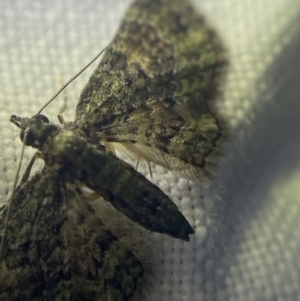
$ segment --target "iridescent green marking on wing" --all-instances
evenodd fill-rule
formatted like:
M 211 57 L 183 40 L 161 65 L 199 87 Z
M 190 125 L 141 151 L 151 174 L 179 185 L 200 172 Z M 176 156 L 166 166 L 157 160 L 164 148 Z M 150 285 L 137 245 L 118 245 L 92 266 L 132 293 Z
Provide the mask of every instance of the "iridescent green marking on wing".
M 0 264 L 0 300 L 20 301 L 66 301 L 70 300 L 121 301 L 131 300 L 144 273 L 143 264 L 106 228 L 75 185 L 66 184 L 65 179 L 52 170 L 44 169 L 42 173 L 36 175 L 29 181 L 18 189 L 12 201 L 11 215 L 4 242 L 4 248 L 1 255 Z M 0 229 L 3 229 L 5 210 L 0 218 Z
M 219 86 L 227 64 L 226 52 L 218 35 L 194 9 L 187 0 L 138 0 L 129 9 L 117 35 L 82 93 L 77 107 L 76 118 L 80 123 L 88 123 L 92 127 L 96 128 L 102 141 L 140 143 L 157 149 L 164 154 L 169 155 L 197 168 L 200 178 L 210 174 L 210 160 L 219 153 L 219 142 L 224 135 L 223 123 L 212 108 L 212 103 L 218 95 Z

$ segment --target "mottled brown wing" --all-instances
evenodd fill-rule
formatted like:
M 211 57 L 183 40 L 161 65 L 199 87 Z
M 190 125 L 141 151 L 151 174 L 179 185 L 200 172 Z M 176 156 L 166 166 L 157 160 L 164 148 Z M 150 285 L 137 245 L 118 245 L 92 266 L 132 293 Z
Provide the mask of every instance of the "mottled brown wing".
M 109 231 L 105 227 L 88 203 L 84 200 L 82 195 L 76 186 L 64 183 L 62 178 L 44 169 L 42 173 L 36 175 L 29 181 L 18 189 L 13 198 L 9 222 L 4 241 L 4 246 L 0 260 L 0 300 L 48 301 L 89 300 L 97 301 L 114 300 L 129 300 L 135 293 L 138 282 L 144 274 L 143 264 Z M 7 211 L 5 208 L 0 218 L 0 229 L 2 235 L 4 224 L 4 217 Z
M 212 102 L 218 95 L 218 89 L 224 74 L 224 68 L 227 64 L 226 53 L 219 37 L 215 31 L 209 27 L 202 16 L 197 13 L 187 0 L 137 0 L 129 9 L 116 36 L 82 93 L 77 106 L 76 120 L 81 123 L 87 123 L 97 130 L 102 142 L 118 142 L 131 154 L 133 150 L 130 145 L 139 144 L 137 157 L 152 161 L 174 171 L 180 172 L 188 178 L 204 180 L 209 175 L 215 156 L 219 151 L 218 145 L 224 133 L 220 119 L 214 111 Z M 156 159 L 151 159 L 154 152 Z

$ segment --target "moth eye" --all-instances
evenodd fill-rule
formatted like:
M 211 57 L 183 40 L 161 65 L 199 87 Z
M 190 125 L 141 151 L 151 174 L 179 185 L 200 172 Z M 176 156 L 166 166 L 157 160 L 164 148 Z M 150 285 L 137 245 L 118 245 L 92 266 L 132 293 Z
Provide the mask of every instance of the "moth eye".
M 41 120 L 46 123 L 49 123 L 49 120 L 47 116 L 40 114 L 38 115 Z
M 24 140 L 25 132 L 23 129 L 20 133 L 20 138 L 23 143 L 27 146 L 32 146 L 35 141 L 35 138 L 32 132 L 31 131 L 27 131 L 25 141 Z

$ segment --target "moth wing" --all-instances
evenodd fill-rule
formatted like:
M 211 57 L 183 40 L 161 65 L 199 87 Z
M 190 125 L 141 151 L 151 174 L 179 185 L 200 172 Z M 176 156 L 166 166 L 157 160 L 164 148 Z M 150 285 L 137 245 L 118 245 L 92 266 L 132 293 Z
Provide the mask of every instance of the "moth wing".
M 121 142 L 130 153 L 129 144 L 139 144 L 135 150 L 141 151 L 141 144 L 145 147 L 142 152 L 149 160 L 188 177 L 201 179 L 210 175 L 214 159 L 220 151 L 219 145 L 224 133 L 224 127 L 218 115 L 214 112 L 213 103 L 219 94 L 219 87 L 227 66 L 226 52 L 218 35 L 207 23 L 202 16 L 198 15 L 188 1 L 176 0 L 138 0 L 129 9 L 117 35 L 106 51 L 105 55 L 80 96 L 76 112 L 76 121 L 89 125 L 98 131 L 101 142 Z M 157 152 L 149 150 L 153 147 Z M 189 166 L 196 166 L 195 170 Z M 151 159 L 151 154 L 156 156 Z
M 4 247 L 0 261 L 0 300 L 20 300 L 30 301 L 45 300 L 126 300 L 132 297 L 137 287 L 137 283 L 144 273 L 144 269 L 140 261 L 109 231 L 105 227 L 88 203 L 83 199 L 79 189 L 74 185 L 64 183 L 58 175 L 44 169 L 41 173 L 34 176 L 25 184 L 18 188 L 12 200 L 10 218 L 4 241 Z M 3 232 L 5 210 L 3 210 L 0 221 L 0 228 Z
M 143 159 L 147 164 L 151 170 L 150 162 L 160 166 L 176 175 L 183 177 L 189 180 L 202 182 L 201 183 L 202 186 L 209 185 L 212 172 L 217 168 L 217 161 L 215 157 L 211 157 L 206 159 L 206 170 L 197 167 L 191 164 L 187 163 L 172 156 L 158 149 L 138 143 L 105 142 L 103 143 L 108 151 L 112 151 L 113 153 L 122 155 L 123 157 L 128 158 L 137 162 L 136 167 L 137 169 L 139 164 Z M 221 149 L 219 149 L 220 155 L 221 153 Z

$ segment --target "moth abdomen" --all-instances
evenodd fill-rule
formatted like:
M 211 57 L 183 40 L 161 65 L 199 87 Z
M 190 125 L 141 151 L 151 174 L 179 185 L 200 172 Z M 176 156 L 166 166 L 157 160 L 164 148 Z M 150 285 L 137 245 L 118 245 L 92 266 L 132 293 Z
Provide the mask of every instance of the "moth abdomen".
M 88 172 L 88 177 L 84 182 L 87 186 L 101 195 L 108 201 L 118 210 L 134 221 L 151 231 L 163 233 L 185 240 L 189 241 L 189 235 L 194 233 L 194 230 L 169 197 L 165 194 L 156 186 L 149 181 L 128 164 L 120 160 L 113 155 L 103 152 L 97 152 L 92 163 L 87 159 L 91 157 L 86 153 L 87 157 L 83 159 L 82 166 L 88 166 L 84 169 Z M 95 159 L 99 156 L 105 158 L 105 163 L 110 165 L 110 168 L 104 168 L 101 165 L 101 160 Z

